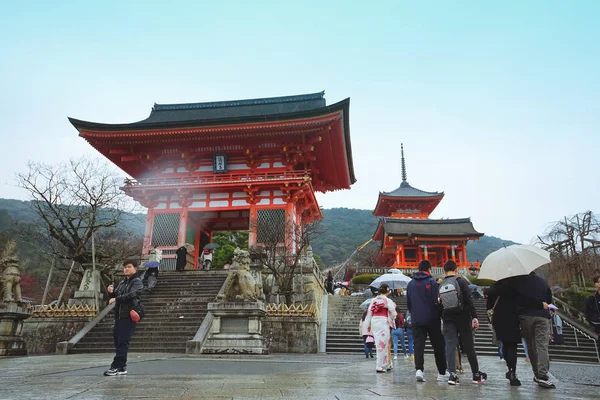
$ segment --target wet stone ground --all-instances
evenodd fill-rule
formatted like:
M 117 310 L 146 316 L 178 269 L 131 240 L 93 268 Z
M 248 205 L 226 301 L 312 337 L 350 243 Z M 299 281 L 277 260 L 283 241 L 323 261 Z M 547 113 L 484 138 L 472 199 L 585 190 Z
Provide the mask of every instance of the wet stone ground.
M 533 376 L 529 365 L 520 360 L 518 374 L 523 384 L 521 387 L 510 387 L 504 376 L 506 366 L 495 357 L 480 357 L 480 367 L 490 375 L 488 381 L 479 385 L 471 383 L 470 373 L 461 374 L 461 385 L 451 386 L 444 382 L 438 382 L 432 356 L 426 356 L 425 383 L 417 383 L 414 378 L 414 365 L 411 361 L 399 360 L 393 371 L 383 374 L 375 374 L 375 361 L 352 355 L 288 355 L 221 357 L 198 357 L 164 354 L 133 354 L 129 357 L 128 376 L 106 377 L 102 375 L 112 358 L 107 354 L 95 354 L 60 356 L 44 356 L 0 359 L 0 399 L 251 399 L 371 399 L 379 398 L 402 399 L 594 399 L 600 398 L 600 365 L 552 363 L 551 370 L 557 390 L 540 389 L 532 380 Z M 466 360 L 463 367 L 468 368 Z

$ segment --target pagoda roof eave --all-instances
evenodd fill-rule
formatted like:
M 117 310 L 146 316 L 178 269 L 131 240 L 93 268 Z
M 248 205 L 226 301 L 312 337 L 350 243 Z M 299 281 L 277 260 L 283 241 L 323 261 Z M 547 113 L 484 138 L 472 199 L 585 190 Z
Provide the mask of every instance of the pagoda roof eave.
M 466 238 L 475 237 L 479 238 L 485 234 L 476 231 L 470 219 L 471 218 L 451 219 L 441 219 L 437 220 L 427 219 L 422 220 L 416 219 L 397 219 L 387 218 L 382 221 L 383 230 L 388 236 L 395 237 L 406 237 L 410 238 L 419 237 L 455 238 L 460 237 Z
M 346 111 L 345 114 L 348 114 L 350 98 L 348 98 L 336 103 L 322 107 L 301 111 L 276 114 L 251 115 L 247 116 L 236 116 L 224 118 L 193 119 L 177 121 L 151 122 L 142 121 L 131 123 L 111 124 L 86 121 L 70 117 L 67 117 L 71 123 L 78 131 L 87 130 L 108 132 L 139 131 L 150 129 L 163 129 L 193 127 L 213 126 L 251 123 L 280 121 L 314 117 L 338 111 Z
M 444 192 L 434 192 L 438 195 L 425 197 L 426 196 L 408 196 L 406 197 L 390 196 L 384 192 L 379 192 L 378 199 L 372 215 L 382 217 L 388 217 L 388 216 L 383 209 L 382 200 L 387 200 L 391 202 L 412 201 L 424 201 L 435 202 L 434 210 L 444 197 Z

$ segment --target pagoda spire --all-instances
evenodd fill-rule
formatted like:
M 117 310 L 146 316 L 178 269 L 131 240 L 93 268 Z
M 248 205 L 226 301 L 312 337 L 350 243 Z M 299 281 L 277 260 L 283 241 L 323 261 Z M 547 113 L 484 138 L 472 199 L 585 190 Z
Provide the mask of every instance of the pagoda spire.
M 406 167 L 404 153 L 403 147 L 403 143 L 401 143 L 401 160 L 402 176 L 402 180 L 401 187 L 403 186 L 407 186 L 408 184 L 407 180 Z

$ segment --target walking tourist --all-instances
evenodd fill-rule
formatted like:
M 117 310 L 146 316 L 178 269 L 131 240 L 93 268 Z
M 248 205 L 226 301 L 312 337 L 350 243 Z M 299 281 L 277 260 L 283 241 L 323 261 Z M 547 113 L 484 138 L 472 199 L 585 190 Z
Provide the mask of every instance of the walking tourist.
M 459 383 L 459 379 L 456 373 L 456 350 L 459 343 L 459 334 L 460 336 L 463 350 L 466 354 L 473 374 L 473 383 L 483 383 L 487 378 L 487 374 L 479 370 L 472 329 L 479 329 L 479 324 L 475 307 L 472 301 L 467 281 L 461 277 L 457 276 L 457 264 L 450 260 L 444 264 L 445 277 L 439 288 L 439 295 L 442 306 L 443 332 L 445 343 L 447 364 L 449 375 L 448 384 L 455 385 Z
M 147 287 L 148 291 L 152 290 L 156 284 L 157 280 L 160 263 L 162 259 L 162 252 L 157 246 L 153 246 L 155 247 L 150 251 L 149 256 L 148 262 L 144 263 L 144 268 L 146 269 L 143 280 L 147 282 Z
M 415 273 L 413 278 L 409 283 L 407 289 L 407 306 L 411 316 L 411 323 L 414 339 L 414 352 L 416 375 L 417 382 L 425 382 L 424 373 L 424 356 L 425 342 L 428 335 L 434 351 L 435 360 L 438 371 L 438 381 L 447 381 L 449 375 L 446 370 L 446 366 L 445 345 L 441 330 L 440 313 L 438 299 L 438 285 L 431 275 L 431 263 L 427 260 L 421 260 L 418 266 L 418 272 Z
M 590 324 L 593 328 L 597 338 L 600 338 L 600 275 L 593 277 L 593 282 L 597 291 L 586 299 L 584 306 L 584 313 L 585 317 Z
M 412 321 L 411 323 L 412 319 L 410 312 L 408 312 L 408 311 L 404 313 L 404 325 L 405 329 L 404 332 L 407 339 L 408 348 L 408 352 L 410 361 L 414 361 L 414 351 L 413 342 Z
M 184 246 L 180 246 L 176 251 L 176 270 L 178 271 L 184 271 L 187 264 L 187 254 L 188 252 L 186 247 Z
M 202 270 L 210 270 L 212 264 L 213 256 L 212 249 L 207 249 L 202 252 L 201 259 L 200 259 L 202 267 Z
M 555 345 L 564 345 L 563 325 L 562 320 L 557 313 L 558 307 L 552 304 L 549 304 L 549 308 L 551 316 L 551 335 L 550 344 Z
M 551 327 L 548 306 L 552 301 L 552 294 L 546 281 L 532 271 L 530 274 L 521 278 L 517 282 L 517 290 L 518 296 L 529 297 L 540 302 L 546 303 L 544 309 L 528 307 L 524 307 L 520 308 L 519 313 L 520 322 L 523 336 L 527 344 L 530 362 L 534 375 L 534 380 L 542 388 L 554 389 L 556 387 L 554 383 L 550 381 L 548 374 L 549 370 L 549 342 L 548 338 Z
M 139 320 L 139 316 L 135 310 L 139 305 L 141 293 L 143 289 L 143 284 L 141 280 L 137 275 L 138 265 L 136 261 L 128 260 L 123 263 L 123 270 L 125 277 L 115 288 L 111 284 L 107 288 L 110 297 L 108 305 L 115 303 L 114 311 L 115 313 L 115 324 L 113 330 L 113 336 L 116 354 L 110 368 L 103 375 L 110 376 L 128 374 L 126 369 L 128 348 L 137 323 Z
M 548 305 L 540 301 L 538 301 L 527 296 L 520 296 L 515 288 L 518 281 L 525 277 L 518 276 L 496 281 L 487 291 L 487 302 L 488 316 L 491 322 L 497 337 L 502 342 L 502 354 L 508 369 L 506 376 L 512 386 L 520 386 L 521 383 L 516 374 L 517 364 L 517 345 L 522 341 L 520 321 L 517 312 L 518 308 L 527 307 L 527 308 L 543 310 Z
M 374 342 L 367 342 L 367 338 L 369 338 L 369 336 L 364 325 L 364 321 L 368 312 L 368 310 L 363 313 L 359 325 L 359 331 L 362 336 L 364 348 L 365 358 L 369 358 L 369 357 L 373 358 L 373 354 L 372 350 L 374 346 Z
M 365 319 L 364 324 L 367 334 L 371 334 L 375 338 L 376 356 L 376 372 L 383 373 L 392 369 L 392 363 L 389 357 L 390 332 L 394 325 L 394 321 L 396 317 L 396 304 L 388 297 L 391 291 L 388 285 L 382 284 L 379 289 L 379 295 L 374 298 L 369 307 Z
M 405 322 L 403 314 L 401 312 L 399 307 L 397 305 L 396 309 L 395 328 L 392 329 L 392 333 L 393 349 L 394 355 L 393 360 L 397 360 L 398 352 L 398 342 L 400 341 L 401 346 L 403 354 L 405 359 L 409 357 L 406 348 L 404 330 L 404 326 Z
M 330 270 L 328 273 L 326 281 L 326 287 L 327 293 L 332 295 L 334 294 L 333 285 L 334 284 L 333 279 L 332 271 Z

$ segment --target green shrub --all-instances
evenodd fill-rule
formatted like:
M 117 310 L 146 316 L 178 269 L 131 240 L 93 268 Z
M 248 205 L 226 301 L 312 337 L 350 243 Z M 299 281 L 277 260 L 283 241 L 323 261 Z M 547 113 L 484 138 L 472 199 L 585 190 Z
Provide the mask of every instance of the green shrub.
M 564 294 L 564 298 L 568 304 L 580 311 L 583 312 L 585 300 L 593 293 L 585 291 L 565 291 Z
M 355 276 L 352 280 L 352 284 L 369 284 L 374 280 L 380 276 L 382 276 L 379 274 L 363 274 Z

